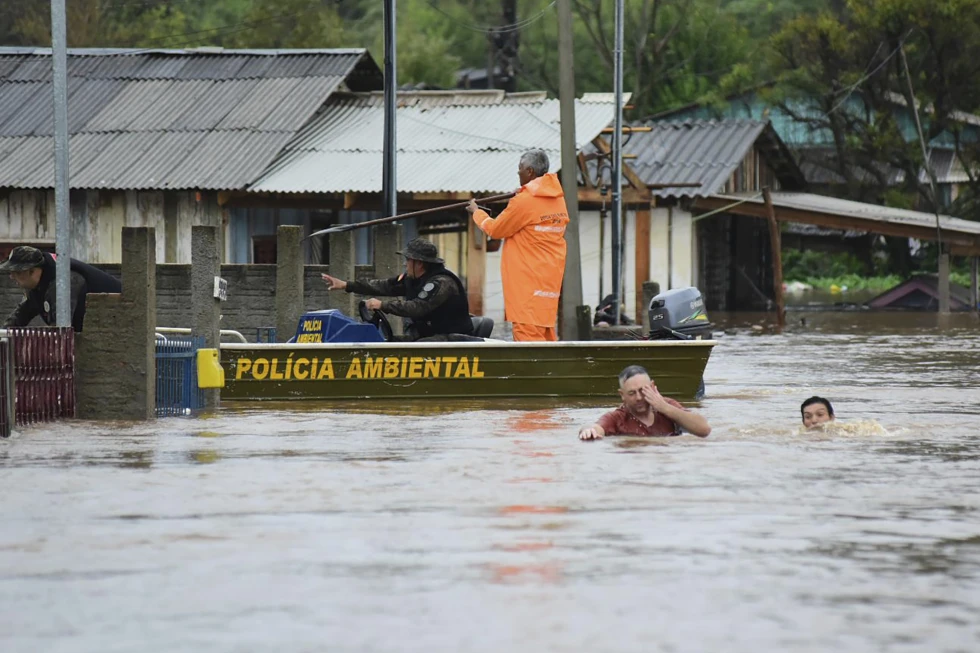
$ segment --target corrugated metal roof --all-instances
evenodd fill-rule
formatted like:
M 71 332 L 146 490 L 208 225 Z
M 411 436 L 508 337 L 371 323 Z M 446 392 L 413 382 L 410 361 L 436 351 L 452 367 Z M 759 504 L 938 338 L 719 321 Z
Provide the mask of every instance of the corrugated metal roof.
M 724 189 L 725 184 L 753 147 L 767 125 L 766 121 L 743 120 L 651 122 L 639 124 L 652 129 L 648 132 L 636 132 L 624 138 L 623 153 L 637 156 L 628 163 L 647 185 L 656 186 L 674 183 L 700 183 L 700 187 L 680 188 L 655 188 L 651 192 L 659 197 L 682 196 L 692 197 L 709 195 Z
M 398 162 L 398 189 L 402 192 L 430 192 L 511 191 L 517 183 L 516 168 L 520 153 L 533 147 L 548 150 L 554 171 L 560 162 L 559 101 L 546 99 L 543 94 L 517 94 L 510 96 L 498 91 L 452 92 L 422 92 L 399 93 L 397 122 Z M 263 192 L 380 192 L 382 184 L 383 108 L 377 94 L 348 94 L 332 96 L 319 116 L 308 124 L 295 138 L 251 190 Z M 578 148 L 590 142 L 613 118 L 612 96 L 587 94 L 576 102 L 576 139 Z
M 16 147 L 8 152 L 4 158 L 0 167 L 0 185 L 17 187 L 21 181 L 29 176 L 32 171 L 40 167 L 46 158 L 50 158 L 53 153 L 53 140 L 42 137 L 26 137 L 18 139 L 2 139 L 16 142 Z
M 864 203 L 815 194 L 781 191 L 771 193 L 774 207 L 792 209 L 850 217 L 884 223 L 936 229 L 936 218 L 935 214 Z M 980 222 L 961 219 L 948 216 L 940 216 L 940 223 L 943 230 L 980 237 Z M 714 197 L 733 202 L 744 200 L 748 203 L 763 204 L 763 198 L 734 195 L 715 195 Z
M 20 112 L 22 107 L 30 103 L 32 98 L 47 85 L 40 82 L 25 82 L 5 84 L 1 87 L 7 90 L 0 94 L 0 134 L 15 135 L 7 131 L 6 124 L 12 120 Z
M 364 50 L 226 50 L 210 49 L 166 51 L 70 49 L 69 54 L 69 112 L 71 187 L 76 188 L 156 188 L 241 189 L 256 179 L 342 82 L 356 69 L 361 84 L 380 89 L 382 74 Z M 52 188 L 53 184 L 52 101 L 50 49 L 0 48 L 0 187 Z

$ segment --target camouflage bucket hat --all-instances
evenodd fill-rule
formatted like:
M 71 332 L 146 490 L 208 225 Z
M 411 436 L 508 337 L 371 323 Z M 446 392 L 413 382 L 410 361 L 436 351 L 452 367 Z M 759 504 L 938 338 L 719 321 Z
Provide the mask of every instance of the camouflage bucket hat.
M 403 251 L 397 252 L 408 259 L 437 264 L 444 264 L 444 259 L 438 257 L 438 251 L 435 245 L 427 240 L 420 238 L 415 238 L 406 245 Z
M 42 252 L 36 248 L 28 246 L 18 246 L 12 250 L 8 259 L 0 264 L 0 273 L 8 273 L 29 270 L 36 267 L 40 267 L 44 261 L 44 257 Z

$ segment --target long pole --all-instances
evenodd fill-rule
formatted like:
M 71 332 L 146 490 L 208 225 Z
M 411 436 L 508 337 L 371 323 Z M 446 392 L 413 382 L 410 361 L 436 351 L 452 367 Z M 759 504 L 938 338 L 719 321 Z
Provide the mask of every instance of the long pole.
M 575 114 L 574 65 L 571 0 L 558 0 L 559 90 L 561 138 L 561 177 L 569 223 L 565 233 L 566 253 L 564 276 L 562 287 L 562 338 L 568 340 L 582 340 L 578 327 L 577 307 L 583 304 L 583 298 L 578 208 L 578 187 Z
M 396 154 L 397 150 L 396 121 L 397 100 L 396 95 L 397 84 L 396 63 L 396 0 L 384 0 L 384 115 L 383 172 L 383 211 L 392 216 L 397 214 L 397 177 Z
M 621 248 L 622 236 L 621 230 L 622 222 L 622 133 L 623 85 L 624 0 L 617 0 L 615 14 L 614 80 L 615 109 L 612 145 L 612 261 L 612 293 L 615 298 L 615 316 L 617 325 L 620 319 L 622 296 L 622 277 Z
M 399 221 L 408 218 L 438 212 L 444 212 L 451 209 L 468 206 L 469 200 L 434 207 L 357 223 L 342 224 L 320 230 L 307 235 L 305 239 L 332 233 L 337 233 L 354 230 L 371 226 Z M 486 197 L 477 199 L 478 202 L 491 203 L 506 201 L 515 196 L 517 192 L 510 192 L 505 194 Z
M 943 251 L 942 233 L 939 209 L 939 198 L 936 183 L 936 179 L 931 164 L 923 133 L 916 100 L 903 43 L 900 43 L 900 52 L 909 92 L 910 109 L 912 111 L 923 156 L 923 163 L 930 183 L 932 202 L 936 219 L 938 268 L 939 313 L 950 313 L 949 262 L 949 255 Z
M 776 219 L 774 207 L 769 188 L 767 187 L 762 190 L 767 213 L 773 270 L 773 291 L 777 315 L 777 326 L 780 331 L 785 327 L 785 304 L 783 288 L 783 272 L 781 256 L 781 234 L 779 225 Z
M 69 201 L 69 144 L 67 108 L 67 54 L 65 0 L 51 0 L 54 125 L 56 237 L 56 325 L 63 327 L 70 326 L 72 309 L 70 302 L 70 263 L 71 253 Z

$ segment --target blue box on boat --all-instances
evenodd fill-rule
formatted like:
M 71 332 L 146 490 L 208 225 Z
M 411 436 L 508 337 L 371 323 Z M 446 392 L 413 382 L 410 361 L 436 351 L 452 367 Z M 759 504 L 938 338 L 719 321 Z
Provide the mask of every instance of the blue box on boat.
M 383 337 L 376 326 L 358 321 L 335 309 L 312 311 L 303 314 L 298 323 L 296 334 L 289 342 L 302 343 L 350 343 L 383 342 Z

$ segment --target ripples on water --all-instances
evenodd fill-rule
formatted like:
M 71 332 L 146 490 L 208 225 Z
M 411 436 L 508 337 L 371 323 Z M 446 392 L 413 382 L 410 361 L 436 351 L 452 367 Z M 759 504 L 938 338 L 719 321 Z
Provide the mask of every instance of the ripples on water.
M 165 420 L 143 425 L 64 425 L 30 429 L 0 444 L 0 594 L 2 651 L 260 650 L 317 651 L 975 651 L 980 649 L 980 520 L 977 386 L 980 355 L 975 323 L 949 327 L 942 336 L 930 325 L 870 326 L 851 316 L 824 322 L 814 316 L 785 335 L 738 335 L 721 338 L 707 370 L 708 395 L 700 407 L 715 429 L 708 440 L 613 438 L 588 444 L 576 440 L 576 427 L 595 418 L 605 406 L 528 403 L 391 406 L 380 411 L 362 406 L 228 408 L 214 418 Z M 832 399 L 840 422 L 821 432 L 801 432 L 798 404 L 813 393 Z

